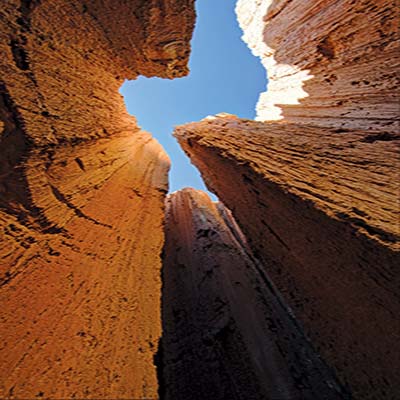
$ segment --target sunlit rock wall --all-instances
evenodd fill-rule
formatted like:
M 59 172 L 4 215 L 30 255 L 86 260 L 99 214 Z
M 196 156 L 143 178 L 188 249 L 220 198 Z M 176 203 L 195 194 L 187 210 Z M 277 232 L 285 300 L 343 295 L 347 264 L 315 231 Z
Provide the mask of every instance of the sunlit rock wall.
M 172 78 L 186 74 L 190 40 L 194 22 L 194 9 L 192 0 L 139 1 L 7 1 L 2 2 L 0 14 L 0 140 L 1 144 L 0 165 L 0 397 L 32 398 L 36 396 L 56 398 L 156 398 L 158 389 L 153 359 L 160 335 L 160 253 L 163 242 L 163 213 L 169 161 L 164 151 L 150 135 L 139 130 L 134 119 L 127 114 L 118 90 L 124 79 L 133 79 L 139 75 Z
M 384 132 L 397 132 L 399 128 L 399 105 L 398 101 L 399 87 L 399 56 L 398 3 L 394 0 L 362 0 L 358 1 L 334 0 L 305 1 L 301 0 L 239 0 L 236 9 L 239 23 L 244 32 L 243 38 L 255 55 L 259 56 L 268 73 L 268 91 L 261 94 L 257 107 L 257 119 L 262 121 L 283 119 L 287 121 L 331 127 L 359 128 Z

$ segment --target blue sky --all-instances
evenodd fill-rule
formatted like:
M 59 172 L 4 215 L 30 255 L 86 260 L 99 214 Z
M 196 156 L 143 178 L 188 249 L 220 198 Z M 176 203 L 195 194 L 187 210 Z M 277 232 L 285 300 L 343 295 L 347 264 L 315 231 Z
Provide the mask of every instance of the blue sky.
M 170 192 L 186 187 L 207 190 L 198 172 L 183 152 L 172 135 L 174 126 L 194 121 L 198 121 L 209 115 L 226 112 L 250 119 L 255 118 L 255 106 L 259 95 L 266 88 L 266 74 L 258 58 L 254 57 L 241 38 L 242 32 L 237 23 L 234 11 L 236 0 L 196 0 L 197 17 L 196 26 L 192 42 L 192 51 L 189 64 L 190 72 L 188 77 L 170 80 L 140 77 L 134 81 L 126 81 L 121 88 L 121 94 L 124 96 L 128 111 L 137 118 L 139 125 L 154 136 L 164 147 L 172 161 L 170 176 Z

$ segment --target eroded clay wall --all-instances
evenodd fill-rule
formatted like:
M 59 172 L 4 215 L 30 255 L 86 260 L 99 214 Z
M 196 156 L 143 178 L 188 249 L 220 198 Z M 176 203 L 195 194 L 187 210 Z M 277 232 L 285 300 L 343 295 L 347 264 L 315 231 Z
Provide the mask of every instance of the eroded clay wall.
M 162 308 L 163 332 L 159 370 L 162 377 L 161 386 L 164 398 L 174 400 L 203 399 L 224 400 L 295 399 L 306 398 L 347 399 L 349 394 L 338 382 L 331 368 L 324 364 L 283 302 L 279 293 L 266 276 L 264 269 L 255 258 L 229 210 L 221 203 L 212 202 L 206 193 L 192 189 L 184 189 L 168 196 L 166 211 L 166 239 L 163 255 L 163 283 Z
M 177 128 L 176 135 L 185 151 L 200 170 L 206 183 L 233 212 L 257 258 L 261 260 L 266 273 L 281 292 L 285 302 L 291 307 L 307 335 L 326 362 L 333 367 L 344 385 L 348 386 L 355 398 L 366 399 L 393 397 L 400 389 L 400 382 L 392 365 L 398 365 L 398 335 L 400 331 L 397 264 L 399 232 L 398 174 L 399 166 L 398 104 L 397 71 L 399 62 L 398 13 L 394 1 L 288 1 L 238 1 L 236 11 L 244 33 L 244 39 L 255 54 L 260 56 L 269 76 L 268 91 L 261 95 L 257 108 L 259 123 L 223 114 Z
M 291 0 L 239 0 L 236 9 L 239 23 L 244 32 L 243 38 L 253 53 L 260 58 L 268 73 L 268 87 L 266 92 L 261 94 L 257 107 L 257 119 L 262 121 L 283 119 L 290 122 L 310 124 L 327 127 L 374 130 L 397 134 L 399 127 L 399 109 L 398 105 L 399 87 L 399 54 L 398 3 L 394 0 L 362 0 L 358 1 L 340 0 L 319 0 L 315 1 Z
M 281 292 L 284 300 L 291 308 L 313 344 L 327 363 L 333 367 L 344 385 L 348 385 L 356 398 L 364 399 L 395 395 L 399 391 L 400 382 L 393 365 L 398 365 L 398 334 L 400 330 L 398 290 L 399 286 L 398 217 L 398 139 L 390 142 L 375 140 L 377 136 L 358 131 L 351 131 L 339 135 L 335 130 L 280 123 L 262 123 L 225 115 L 178 127 L 176 133 L 181 145 L 201 172 L 207 185 L 231 210 L 247 238 L 257 258 L 261 260 L 266 274 Z
M 103 398 L 156 398 L 158 387 L 153 359 L 161 332 L 160 319 L 160 254 L 163 243 L 163 214 L 169 161 L 164 151 L 150 135 L 139 130 L 134 118 L 128 115 L 118 90 L 124 79 L 133 79 L 140 75 L 172 78 L 186 74 L 190 40 L 194 22 L 194 6 L 191 0 L 140 1 L 18 1 L 2 1 L 0 16 L 0 118 L 0 259 L 0 310 L 0 397 Z

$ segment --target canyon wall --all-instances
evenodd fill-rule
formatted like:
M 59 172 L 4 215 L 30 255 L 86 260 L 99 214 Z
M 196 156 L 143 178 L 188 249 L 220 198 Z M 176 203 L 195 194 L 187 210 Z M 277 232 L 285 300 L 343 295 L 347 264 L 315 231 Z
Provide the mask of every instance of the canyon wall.
M 223 114 L 176 128 L 175 134 L 185 151 L 201 172 L 207 185 L 233 213 L 257 259 L 261 262 L 264 272 L 277 288 L 322 359 L 334 369 L 341 382 L 358 399 L 395 398 L 400 391 L 400 380 L 398 375 L 400 322 L 399 279 L 399 172 L 398 96 L 394 73 L 399 59 L 395 4 L 389 1 L 366 1 L 354 2 L 320 1 L 309 4 L 303 1 L 265 1 L 239 1 L 237 11 L 247 40 L 269 69 L 269 94 L 262 96 L 258 106 L 259 120 L 284 118 L 280 121 L 255 122 Z
M 284 300 L 291 308 L 313 344 L 328 364 L 334 366 L 343 384 L 350 386 L 355 397 L 360 399 L 389 398 L 400 391 L 399 377 L 394 366 L 398 365 L 400 321 L 399 280 L 398 267 L 400 260 L 398 249 L 399 226 L 398 141 L 374 141 L 372 136 L 356 131 L 339 134 L 332 129 L 277 123 L 263 123 L 224 116 L 179 127 L 176 132 L 182 146 L 202 173 L 207 185 L 232 211 L 247 238 L 256 256 L 263 264 L 265 273 L 281 292 Z
M 168 188 L 167 177 L 169 160 L 162 148 L 149 134 L 140 131 L 134 118 L 128 115 L 118 90 L 124 79 L 133 79 L 140 75 L 172 78 L 186 74 L 190 40 L 195 18 L 193 0 L 77 1 L 19 1 L 9 0 L 2 3 L 0 15 L 0 143 L 0 279 L 0 397 L 32 398 L 37 397 L 66 398 L 156 398 L 158 389 L 154 358 L 161 333 L 160 308 L 161 285 L 160 272 L 160 253 L 164 239 L 163 226 L 164 199 Z
M 231 213 L 220 203 L 213 203 L 206 193 L 190 189 L 185 189 L 168 196 L 166 214 L 166 240 L 164 249 L 162 310 L 163 326 L 160 367 L 162 377 L 161 386 L 164 398 L 173 400 L 202 399 L 224 400 L 277 399 L 281 400 L 322 398 L 327 399 L 341 399 L 348 398 L 346 391 L 337 382 L 333 373 L 322 361 L 305 337 L 281 299 L 280 295 L 266 277 L 262 267 L 254 257 L 243 235 L 233 219 Z
M 398 179 L 397 91 L 394 72 L 398 65 L 398 42 L 394 1 L 317 1 L 310 4 L 300 0 L 239 0 L 237 10 L 246 41 L 267 67 L 270 79 L 268 93 L 260 96 L 258 120 L 284 119 L 280 122 L 253 122 L 224 114 L 176 129 L 180 143 L 201 171 L 208 185 L 232 211 L 247 240 L 224 205 L 212 203 L 205 194 L 187 189 L 168 197 L 165 245 L 163 255 L 163 305 L 161 313 L 161 250 L 164 243 L 164 213 L 169 160 L 161 146 L 128 115 L 118 90 L 124 79 L 157 76 L 170 79 L 188 74 L 187 64 L 195 15 L 193 0 L 84 0 L 6 0 L 0 12 L 0 338 L 0 397 L 7 398 L 235 398 L 342 398 L 377 399 L 395 397 L 400 390 L 398 374 L 399 334 Z
M 393 133 L 399 130 L 399 54 L 400 50 L 398 23 L 399 19 L 398 4 L 395 0 L 360 0 L 356 1 L 342 0 L 319 0 L 311 2 L 296 0 L 239 0 L 236 9 L 239 23 L 244 32 L 243 38 L 255 55 L 259 56 L 268 73 L 268 91 L 261 94 L 257 107 L 257 119 L 262 121 L 283 119 L 287 121 L 324 126 L 372 130 Z

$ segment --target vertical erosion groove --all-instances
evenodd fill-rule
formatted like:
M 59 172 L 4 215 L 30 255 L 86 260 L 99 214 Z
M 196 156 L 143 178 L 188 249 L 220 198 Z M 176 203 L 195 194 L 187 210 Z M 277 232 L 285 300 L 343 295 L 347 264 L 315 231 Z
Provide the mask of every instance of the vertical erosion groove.
M 164 398 L 170 400 L 230 399 L 239 400 L 270 398 L 283 399 L 306 398 L 349 399 L 347 391 L 339 384 L 331 369 L 323 363 L 282 301 L 279 295 L 259 272 L 259 266 L 244 237 L 228 210 L 221 203 L 213 203 L 205 193 L 191 189 L 184 189 L 169 196 L 167 203 L 166 232 L 163 262 L 162 318 L 163 331 L 162 342 L 162 377 Z
M 123 79 L 133 79 L 140 75 L 170 78 L 186 74 L 195 14 L 193 0 L 151 2 L 118 0 L 109 2 L 93 1 L 31 1 L 2 1 L 0 17 L 0 142 L 1 146 L 0 163 L 0 335 L 0 398 L 156 398 L 158 389 L 154 355 L 161 332 L 160 303 L 160 253 L 164 240 L 162 226 L 169 160 L 162 148 L 150 135 L 140 130 L 132 117 L 128 115 L 118 90 Z
M 169 161 L 163 149 L 127 114 L 118 89 L 123 79 L 133 79 L 140 75 L 172 78 L 185 75 L 195 17 L 194 0 L 123 1 L 3 1 L 0 17 L 0 260 L 0 339 L 0 398 L 157 398 L 169 400 L 349 399 L 395 398 L 400 392 L 398 369 L 399 340 L 398 165 L 398 20 L 394 0 L 363 1 L 329 0 L 311 4 L 302 0 L 238 0 L 237 13 L 246 41 L 269 70 L 269 92 L 261 95 L 257 108 L 259 120 L 282 119 L 281 123 L 246 121 L 226 114 L 177 128 L 178 139 L 209 185 L 234 215 L 221 203 L 212 203 L 205 193 L 186 188 L 168 197 L 165 227 L 163 223 Z

